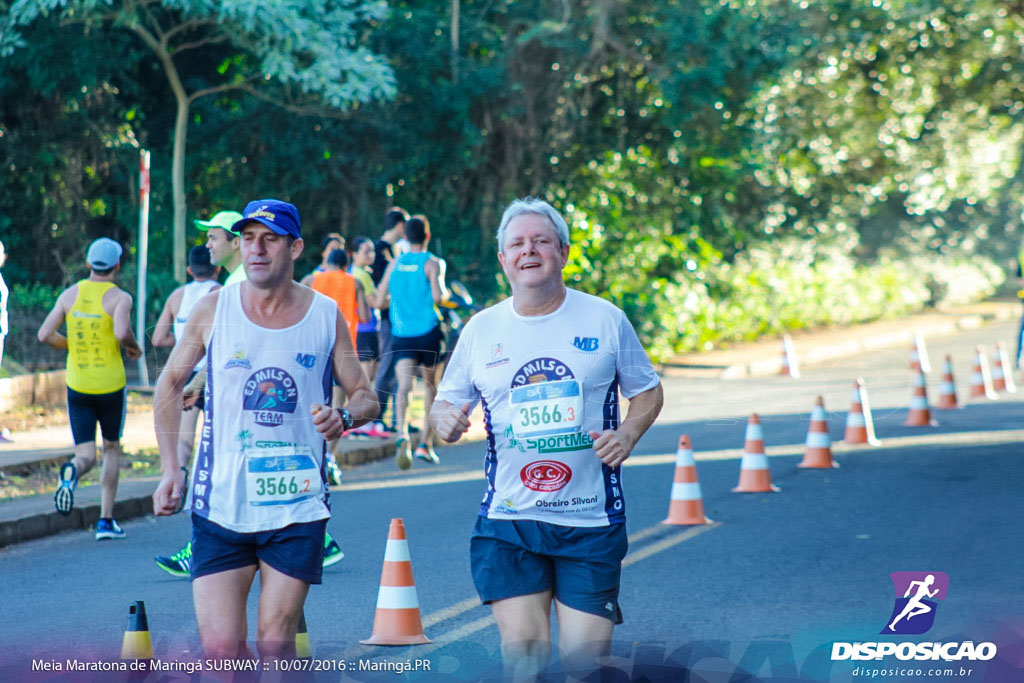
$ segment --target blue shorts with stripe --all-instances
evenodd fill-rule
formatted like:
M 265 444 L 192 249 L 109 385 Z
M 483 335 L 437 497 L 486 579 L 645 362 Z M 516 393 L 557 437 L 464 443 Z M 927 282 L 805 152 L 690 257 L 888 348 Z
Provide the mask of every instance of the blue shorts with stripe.
M 622 614 L 618 602 L 622 561 L 629 547 L 624 523 L 598 527 L 571 527 L 530 520 L 496 520 L 478 516 L 471 540 L 471 567 L 475 585 L 483 603 L 552 590 L 555 600 L 571 608 L 606 618 L 617 624 L 622 623 Z
M 259 564 L 260 560 L 283 574 L 311 584 L 321 584 L 327 519 L 312 522 L 292 524 L 283 528 L 253 533 L 241 533 L 230 530 L 193 513 L 192 518 L 193 527 L 191 576 L 193 580 L 202 576 Z

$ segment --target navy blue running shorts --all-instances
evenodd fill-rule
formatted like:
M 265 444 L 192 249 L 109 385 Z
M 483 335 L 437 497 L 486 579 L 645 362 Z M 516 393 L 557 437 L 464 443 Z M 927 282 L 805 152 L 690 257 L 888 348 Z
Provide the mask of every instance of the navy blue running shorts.
M 617 624 L 623 623 L 618 601 L 622 560 L 625 556 L 628 546 L 625 523 L 599 527 L 571 527 L 530 520 L 494 520 L 478 515 L 471 540 L 471 566 L 475 586 L 484 604 L 503 599 L 553 590 L 555 599 L 573 609 L 607 618 Z
M 293 524 L 280 529 L 251 533 L 234 532 L 193 513 L 192 559 L 191 574 L 192 581 L 202 576 L 259 564 L 260 559 L 287 576 L 312 584 L 320 584 L 322 580 L 324 545 L 327 519 L 306 523 Z
M 124 425 L 126 405 L 126 389 L 123 388 L 113 392 L 101 394 L 93 394 L 78 392 L 68 387 L 67 392 L 67 404 L 74 445 L 96 441 L 96 425 L 98 421 L 103 440 L 109 442 L 117 442 L 121 439 Z
M 426 334 L 414 337 L 401 337 L 392 335 L 392 351 L 394 360 L 411 359 L 420 365 L 426 367 L 434 367 L 438 362 L 442 345 L 442 332 L 439 325 Z
M 380 360 L 380 347 L 378 330 L 363 332 L 357 332 L 356 347 L 359 362 Z

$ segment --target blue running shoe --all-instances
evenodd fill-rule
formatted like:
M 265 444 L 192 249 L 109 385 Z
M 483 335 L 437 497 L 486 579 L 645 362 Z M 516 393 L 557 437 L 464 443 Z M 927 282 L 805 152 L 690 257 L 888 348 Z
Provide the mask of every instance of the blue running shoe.
M 165 556 L 157 556 L 155 560 L 159 567 L 171 575 L 178 577 L 188 577 L 190 574 L 192 559 L 191 541 L 189 541 L 184 548 L 177 553 L 169 557 Z
M 95 536 L 96 540 L 113 539 L 121 539 L 125 538 L 125 532 L 113 518 L 100 518 L 97 522 Z
M 333 539 L 329 533 L 325 533 L 325 541 L 323 567 L 329 567 L 343 559 L 345 555 L 337 542 Z
M 74 499 L 74 491 L 77 486 L 77 482 L 78 478 L 77 469 L 73 462 L 69 461 L 61 466 L 60 471 L 60 479 L 59 486 L 54 496 L 55 507 L 57 512 L 63 515 L 69 515 L 73 509 Z

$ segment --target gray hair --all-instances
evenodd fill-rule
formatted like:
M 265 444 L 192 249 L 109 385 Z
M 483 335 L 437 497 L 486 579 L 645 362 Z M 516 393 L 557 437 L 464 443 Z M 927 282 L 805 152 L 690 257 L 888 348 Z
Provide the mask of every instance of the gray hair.
M 528 214 L 539 215 L 547 218 L 555 229 L 561 246 L 570 245 L 569 230 L 566 222 L 559 212 L 548 203 L 540 199 L 529 197 L 521 199 L 516 199 L 505 209 L 497 233 L 497 240 L 500 252 L 503 248 L 506 228 L 513 219 L 521 215 Z

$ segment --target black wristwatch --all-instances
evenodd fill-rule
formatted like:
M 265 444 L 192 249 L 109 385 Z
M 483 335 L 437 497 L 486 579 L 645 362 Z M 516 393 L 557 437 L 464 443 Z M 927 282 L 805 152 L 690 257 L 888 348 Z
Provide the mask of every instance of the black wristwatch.
M 347 431 L 353 428 L 354 422 L 350 412 L 345 408 L 337 408 L 338 413 L 342 420 L 344 430 Z

